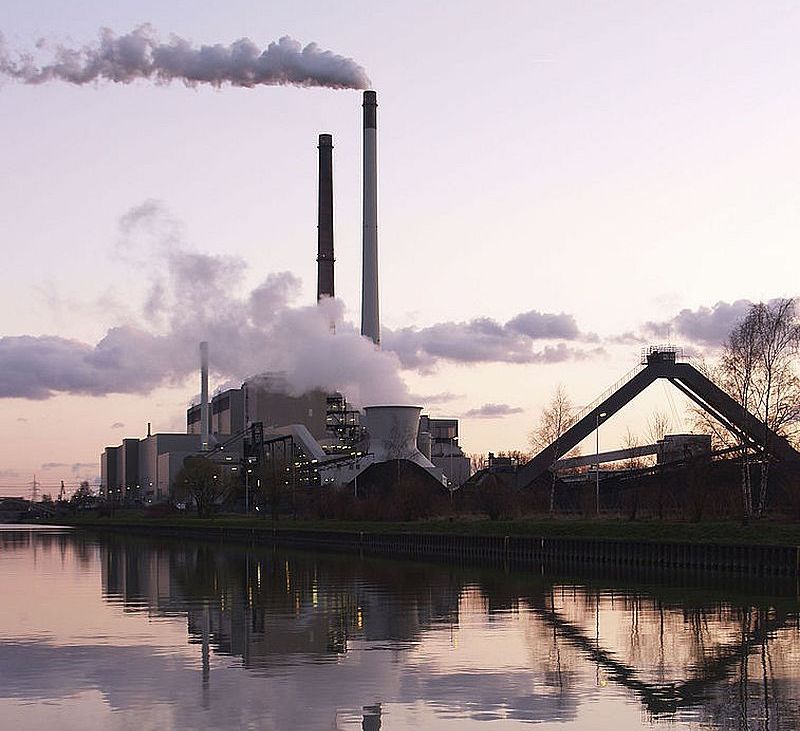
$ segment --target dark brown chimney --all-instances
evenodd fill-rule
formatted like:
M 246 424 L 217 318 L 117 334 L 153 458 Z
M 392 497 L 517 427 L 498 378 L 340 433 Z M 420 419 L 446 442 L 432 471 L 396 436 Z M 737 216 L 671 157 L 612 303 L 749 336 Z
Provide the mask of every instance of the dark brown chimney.
M 334 297 L 334 243 L 333 220 L 332 140 L 331 134 L 319 134 L 319 187 L 318 210 L 318 268 L 317 297 L 318 301 L 325 297 Z

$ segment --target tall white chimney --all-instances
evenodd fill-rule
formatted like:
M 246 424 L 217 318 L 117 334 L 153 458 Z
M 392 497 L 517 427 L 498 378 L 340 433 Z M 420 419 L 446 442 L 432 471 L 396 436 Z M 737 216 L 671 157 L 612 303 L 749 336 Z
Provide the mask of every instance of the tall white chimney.
M 210 446 L 209 427 L 208 375 L 208 342 L 204 341 L 200 343 L 201 371 L 201 451 L 208 451 Z
M 380 330 L 378 284 L 377 204 L 377 100 L 375 91 L 365 91 L 363 97 L 363 243 L 361 335 L 370 338 L 377 346 L 380 342 Z

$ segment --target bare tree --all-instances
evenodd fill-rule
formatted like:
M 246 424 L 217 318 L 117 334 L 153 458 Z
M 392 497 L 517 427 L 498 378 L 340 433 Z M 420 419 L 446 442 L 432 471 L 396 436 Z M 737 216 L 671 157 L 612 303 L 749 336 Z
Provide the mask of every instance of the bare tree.
M 721 386 L 741 404 L 744 418 L 748 412 L 754 410 L 754 384 L 756 380 L 760 346 L 755 307 L 734 329 L 730 334 L 724 349 L 719 370 Z M 752 494 L 750 460 L 750 441 L 743 433 L 736 436 L 741 449 L 741 486 L 744 516 L 747 520 L 752 515 Z
M 548 405 L 543 408 L 541 414 L 538 426 L 533 429 L 529 436 L 529 441 L 534 450 L 538 452 L 552 445 L 554 458 L 551 465 L 552 481 L 550 495 L 549 508 L 550 514 L 554 512 L 556 477 L 555 464 L 559 456 L 559 443 L 562 436 L 575 422 L 575 409 L 573 403 L 562 384 L 558 384 Z
M 656 443 L 664 439 L 673 426 L 672 421 L 668 414 L 656 409 L 648 419 L 647 424 L 647 437 L 651 443 Z
M 472 453 L 468 455 L 470 459 L 471 465 L 471 469 L 473 473 L 480 471 L 488 466 L 488 458 L 485 454 L 481 453 Z
M 783 432 L 787 426 L 787 418 L 797 417 L 787 398 L 796 388 L 797 379 L 793 367 L 793 361 L 800 338 L 800 326 L 798 322 L 794 298 L 782 298 L 770 302 L 754 304 L 748 316 L 754 318 L 759 360 L 756 383 L 764 426 L 763 443 L 764 455 L 757 511 L 759 518 L 765 510 L 769 471 L 770 432 Z
M 626 434 L 623 440 L 623 448 L 627 450 L 636 450 L 640 445 L 639 437 L 630 430 L 630 428 L 626 428 Z M 645 460 L 640 456 L 632 455 L 623 461 L 623 469 L 636 470 L 643 468 L 645 465 Z
M 800 337 L 795 299 L 778 299 L 767 303 L 754 304 L 743 319 L 732 330 L 725 344 L 718 366 L 709 370 L 708 375 L 741 406 L 743 421 L 750 412 L 762 422 L 764 430 L 760 440 L 762 449 L 761 463 L 762 467 L 757 499 L 753 500 L 752 473 L 752 439 L 741 432 L 727 433 L 712 417 L 698 409 L 693 409 L 695 427 L 711 434 L 718 447 L 739 446 L 741 454 L 741 485 L 743 512 L 746 520 L 754 515 L 761 516 L 765 509 L 768 489 L 770 443 L 773 432 L 793 440 L 800 422 L 800 380 L 797 376 L 794 362 Z

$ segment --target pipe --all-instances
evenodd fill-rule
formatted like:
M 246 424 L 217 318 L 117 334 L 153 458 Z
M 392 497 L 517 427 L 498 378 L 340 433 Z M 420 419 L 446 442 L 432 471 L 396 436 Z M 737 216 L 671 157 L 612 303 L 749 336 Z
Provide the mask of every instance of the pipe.
M 204 341 L 200 343 L 201 369 L 201 451 L 208 451 L 210 446 L 209 425 L 208 379 L 208 342 Z
M 377 100 L 375 91 L 365 91 L 363 97 L 363 237 L 361 335 L 370 338 L 376 345 L 380 345 L 380 332 L 378 282 L 377 204 Z
M 332 136 L 328 134 L 320 134 L 318 147 L 319 153 L 318 210 L 318 257 L 317 300 L 327 297 L 334 298 L 334 261 L 333 197 L 332 142 Z

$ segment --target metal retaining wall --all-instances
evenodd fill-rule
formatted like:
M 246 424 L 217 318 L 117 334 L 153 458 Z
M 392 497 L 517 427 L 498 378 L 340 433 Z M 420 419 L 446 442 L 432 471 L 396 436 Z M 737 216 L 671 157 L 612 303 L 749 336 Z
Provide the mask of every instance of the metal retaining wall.
M 213 526 L 203 528 L 170 526 L 116 525 L 98 525 L 91 528 L 177 538 L 278 546 L 401 557 L 416 557 L 542 568 L 586 567 L 673 570 L 759 576 L 800 576 L 800 547 L 787 546 L 698 544 L 587 539 L 409 533 L 381 533 L 274 529 Z

